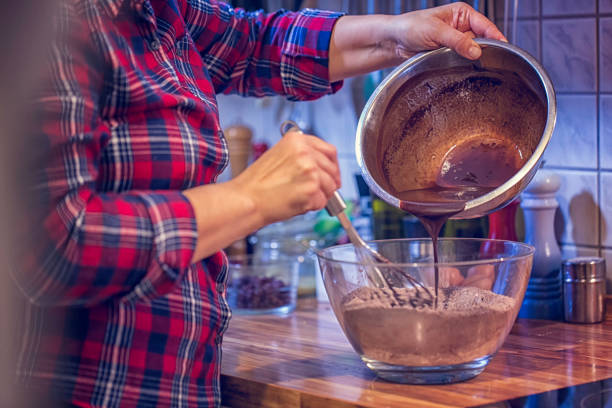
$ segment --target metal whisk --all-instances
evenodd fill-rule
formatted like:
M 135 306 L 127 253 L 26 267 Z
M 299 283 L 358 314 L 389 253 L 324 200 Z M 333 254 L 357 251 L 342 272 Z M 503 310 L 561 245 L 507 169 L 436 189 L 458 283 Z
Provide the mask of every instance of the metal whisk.
M 391 281 L 401 283 L 404 278 L 415 290 L 414 295 L 411 296 L 408 301 L 413 307 L 432 306 L 435 297 L 429 289 L 416 279 L 399 268 L 391 266 L 385 266 L 385 273 L 375 263 L 392 265 L 392 262 L 371 247 L 360 237 L 344 211 L 347 207 L 341 195 L 336 191 L 328 201 L 325 208 L 329 215 L 337 218 L 346 232 L 349 239 L 353 245 L 357 256 L 360 263 L 364 265 L 367 277 L 373 285 L 379 288 L 388 288 L 391 292 L 394 299 L 399 305 L 403 305 L 407 302 L 397 293 Z M 282 123 L 280 129 L 281 135 L 285 135 L 288 131 L 295 131 L 303 133 L 297 124 L 293 121 L 287 120 Z M 386 275 L 391 274 L 391 277 Z

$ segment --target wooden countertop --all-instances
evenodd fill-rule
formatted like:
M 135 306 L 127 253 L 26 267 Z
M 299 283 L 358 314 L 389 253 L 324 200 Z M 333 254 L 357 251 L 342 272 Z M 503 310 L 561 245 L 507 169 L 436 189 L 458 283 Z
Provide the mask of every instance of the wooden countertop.
M 275 408 L 422 407 L 476 406 L 586 383 L 612 378 L 612 299 L 608 298 L 608 318 L 603 324 L 579 325 L 548 321 L 519 319 L 503 346 L 482 374 L 466 382 L 436 386 L 420 386 L 396 384 L 379 379 L 364 364 L 349 345 L 328 303 L 303 302 L 294 313 L 285 317 L 271 316 L 233 316 L 228 330 L 224 337 L 221 376 L 223 405 L 228 407 L 251 408 Z

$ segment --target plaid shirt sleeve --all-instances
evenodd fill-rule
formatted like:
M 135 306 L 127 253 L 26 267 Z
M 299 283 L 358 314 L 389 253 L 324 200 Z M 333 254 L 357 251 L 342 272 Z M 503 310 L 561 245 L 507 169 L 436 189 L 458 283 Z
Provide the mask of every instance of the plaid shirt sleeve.
M 15 279 L 32 302 L 42 305 L 92 305 L 115 297 L 132 296 L 145 298 L 167 293 L 190 265 L 197 238 L 197 230 L 191 205 L 180 191 L 134 191 L 105 194 L 96 184 L 101 151 L 110 134 L 110 124 L 102 122 L 99 102 L 104 77 L 97 67 L 104 65 L 85 50 L 91 49 L 91 36 L 81 35 L 88 29 L 67 5 L 57 23 L 58 31 L 70 38 L 54 42 L 50 50 L 48 76 L 42 83 L 46 86 L 36 104 L 36 110 L 41 113 L 41 142 L 50 156 L 37 170 L 36 195 L 42 200 L 40 224 L 32 228 L 36 235 L 23 269 Z
M 236 93 L 250 96 L 285 95 L 292 100 L 312 100 L 340 89 L 342 82 L 329 83 L 329 45 L 333 26 L 342 13 L 308 9 L 297 12 L 280 11 L 270 14 L 259 12 L 246 12 L 216 1 L 194 0 L 186 3 L 185 19 L 196 45 L 206 64 L 217 93 Z

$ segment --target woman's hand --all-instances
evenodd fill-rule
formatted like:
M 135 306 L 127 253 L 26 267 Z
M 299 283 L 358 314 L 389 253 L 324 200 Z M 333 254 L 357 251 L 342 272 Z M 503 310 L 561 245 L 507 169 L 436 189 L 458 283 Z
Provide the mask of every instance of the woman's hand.
M 318 210 L 324 207 L 328 199 L 340 186 L 340 175 L 335 147 L 315 137 L 295 132 L 289 132 L 280 141 L 234 179 L 228 182 L 204 185 L 186 190 L 182 193 L 191 203 L 194 211 L 198 233 L 198 240 L 191 262 L 196 262 L 213 254 L 265 225 L 286 219 L 311 210 Z
M 330 53 L 329 70 L 330 80 L 334 81 L 397 65 L 418 52 L 448 46 L 464 57 L 471 59 L 479 58 L 481 54 L 480 48 L 472 38 L 482 37 L 506 41 L 505 37 L 490 20 L 467 4 L 457 2 L 434 8 L 421 10 L 398 15 L 381 15 L 347 16 L 340 18 L 334 27 L 330 44 Z
M 445 46 L 454 50 L 459 54 L 470 59 L 478 59 L 481 54 L 480 48 L 473 38 L 480 37 L 506 41 L 505 37 L 490 20 L 467 4 L 458 2 L 434 8 L 421 10 L 390 17 L 389 22 L 388 40 L 395 49 L 398 57 L 407 58 L 421 51 L 434 49 Z
M 313 210 L 318 210 L 324 207 L 329 197 L 339 188 L 341 183 L 336 148 L 317 137 L 290 131 L 275 145 L 251 165 L 232 182 L 241 192 L 253 200 L 256 211 L 260 216 L 263 225 L 282 220 Z

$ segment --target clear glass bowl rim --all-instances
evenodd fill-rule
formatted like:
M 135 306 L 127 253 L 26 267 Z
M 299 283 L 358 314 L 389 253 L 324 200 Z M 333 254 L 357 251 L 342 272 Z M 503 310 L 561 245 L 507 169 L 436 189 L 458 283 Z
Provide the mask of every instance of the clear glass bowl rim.
M 507 240 L 480 238 L 452 238 L 439 238 L 438 243 L 449 241 L 468 241 L 484 243 L 487 242 L 509 244 L 516 246 L 522 249 L 520 254 L 503 257 L 493 258 L 484 258 L 475 260 L 432 263 L 434 262 L 420 262 L 390 263 L 372 262 L 377 267 L 412 267 L 416 268 L 423 267 L 431 267 L 432 265 L 443 266 L 468 266 L 486 264 L 494 264 L 523 259 L 527 258 L 533 255 L 536 247 L 522 242 Z M 315 251 L 318 258 L 322 259 L 330 263 L 362 266 L 361 262 L 334 259 L 326 255 L 326 252 L 330 252 L 335 249 L 353 247 L 352 242 L 347 244 L 337 245 Z M 366 241 L 368 245 L 375 243 L 410 242 L 417 242 L 432 243 L 432 238 L 396 238 L 394 239 L 389 239 Z

